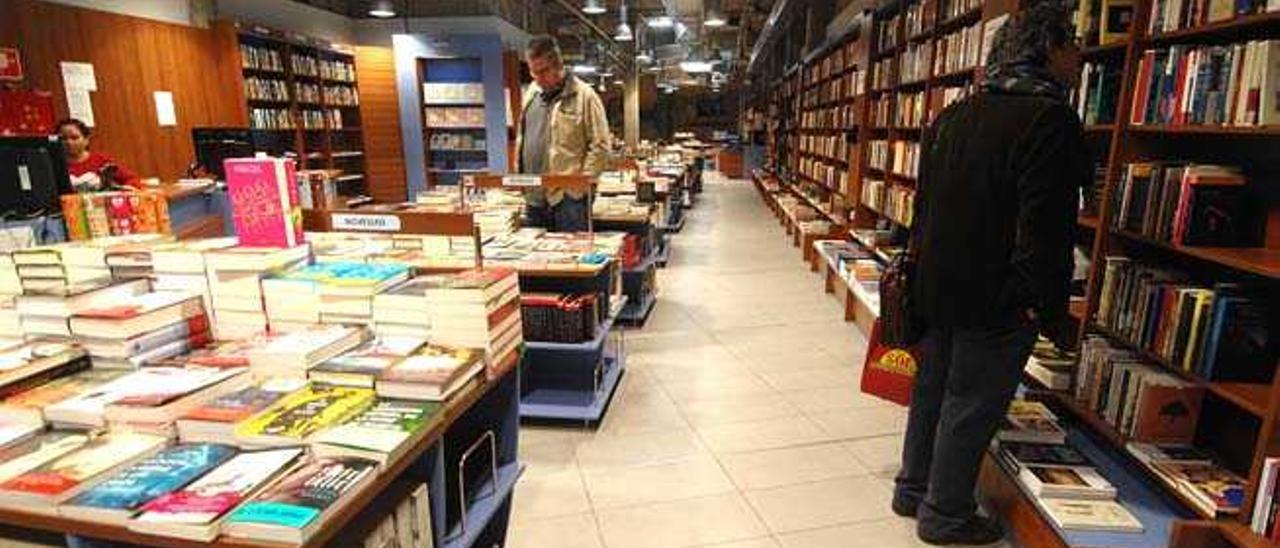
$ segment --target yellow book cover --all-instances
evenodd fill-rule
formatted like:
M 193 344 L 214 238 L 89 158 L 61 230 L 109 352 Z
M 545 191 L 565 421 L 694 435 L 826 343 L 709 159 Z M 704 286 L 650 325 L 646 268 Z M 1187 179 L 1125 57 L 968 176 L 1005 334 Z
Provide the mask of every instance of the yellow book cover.
M 1213 291 L 1201 290 L 1194 295 L 1194 310 L 1185 349 L 1183 351 L 1183 361 L 1181 365 L 1184 371 L 1191 371 L 1192 367 L 1199 355 L 1197 350 L 1201 336 L 1201 331 L 1207 328 L 1206 324 L 1209 319 L 1209 310 L 1212 303 Z
M 314 433 L 346 422 L 372 405 L 376 399 L 374 389 L 317 385 L 313 384 L 297 391 L 260 412 L 244 420 L 236 426 L 234 435 L 237 440 L 248 442 L 265 438 L 276 438 L 301 442 Z

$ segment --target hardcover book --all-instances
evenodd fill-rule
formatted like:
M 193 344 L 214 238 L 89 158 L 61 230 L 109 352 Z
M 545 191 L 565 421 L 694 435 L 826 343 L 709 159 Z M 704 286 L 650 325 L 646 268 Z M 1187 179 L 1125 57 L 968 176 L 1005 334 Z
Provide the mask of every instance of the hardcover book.
M 313 434 L 321 430 L 341 424 L 365 410 L 374 403 L 375 395 L 373 390 L 362 388 L 335 386 L 310 385 L 293 393 L 260 412 L 246 419 L 236 426 L 234 436 L 239 443 L 246 446 L 273 446 L 303 443 Z
M 211 541 L 218 536 L 221 518 L 271 480 L 291 467 L 303 453 L 303 449 L 295 447 L 261 451 L 243 452 L 231 458 L 183 489 L 163 495 L 144 504 L 141 509 L 142 513 L 129 523 L 129 528 L 140 532 L 172 536 L 203 542 Z
M 229 536 L 281 542 L 303 543 L 319 524 L 323 522 L 323 516 L 348 501 L 349 495 L 374 476 L 377 464 L 369 460 L 354 458 L 318 458 L 297 468 L 236 509 L 228 518 L 224 528 Z
M 238 450 L 233 446 L 201 443 L 171 446 L 125 468 L 68 501 L 59 508 L 59 513 L 66 516 L 123 524 L 145 504 L 161 496 L 177 490 L 208 472 L 236 454 Z

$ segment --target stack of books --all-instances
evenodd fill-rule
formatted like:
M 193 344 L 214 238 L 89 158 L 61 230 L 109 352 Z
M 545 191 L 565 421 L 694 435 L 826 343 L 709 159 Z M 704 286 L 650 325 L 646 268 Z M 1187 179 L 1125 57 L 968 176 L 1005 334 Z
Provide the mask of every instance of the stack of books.
M 44 459 L 39 456 L 50 454 L 38 449 L 26 462 L 34 465 L 0 480 L 0 507 L 56 515 L 58 505 L 105 478 L 114 470 L 121 468 L 160 449 L 166 441 L 164 437 L 128 431 L 113 431 L 87 436 L 71 450 Z M 23 462 L 23 458 L 8 462 Z
M 93 307 L 76 311 L 70 319 L 70 332 L 93 358 L 95 367 L 129 369 L 173 357 L 203 346 L 211 341 L 208 317 L 199 294 L 184 292 L 154 292 L 137 295 L 121 296 Z
M 24 291 L 57 291 L 87 284 L 95 284 L 111 280 L 114 276 L 108 258 L 117 255 L 122 256 L 116 259 L 122 266 L 128 262 L 128 254 L 132 252 L 142 252 L 165 241 L 163 236 L 153 234 L 110 237 L 78 242 L 71 242 L 17 250 L 12 255 Z M 121 270 L 122 275 L 128 272 Z
M 374 405 L 346 423 L 321 432 L 314 440 L 313 450 L 317 455 L 327 457 L 358 457 L 372 460 L 384 465 L 397 459 L 408 449 L 410 440 L 430 427 L 440 415 L 441 405 L 435 402 L 387 399 L 380 398 Z
M 580 343 L 595 339 L 600 316 L 595 293 L 574 295 L 551 293 L 524 293 L 520 296 L 523 337 L 527 340 L 562 343 Z
M 0 415 L 20 422 L 43 424 L 45 421 L 44 408 L 86 393 L 91 393 L 130 372 L 123 370 L 89 369 L 89 359 L 81 353 L 77 366 L 68 368 L 77 371 L 64 376 L 60 376 L 41 384 L 14 391 L 8 396 L 0 400 Z
M 186 412 L 175 420 L 178 438 L 184 442 L 234 443 L 234 428 L 236 424 L 306 386 L 306 380 L 279 378 L 263 380 L 240 389 L 226 393 Z
M 271 248 L 233 247 L 205 253 L 210 294 L 213 302 L 215 332 L 219 339 L 235 339 L 250 338 L 267 330 L 268 323 L 263 301 L 262 279 L 276 272 L 282 271 L 306 261 L 309 253 L 309 247 L 303 245 L 289 248 Z
M 358 490 L 376 476 L 377 462 L 355 457 L 319 458 L 305 457 L 301 463 L 236 509 L 227 518 L 222 532 L 231 537 L 296 544 L 303 544 L 329 516 L 353 501 L 347 494 Z
M 333 325 L 315 325 L 308 328 L 272 337 L 249 349 L 247 355 L 254 375 L 260 378 L 277 377 L 306 378 L 310 368 L 355 348 L 367 338 L 368 332 L 362 328 Z
M 193 240 L 158 246 L 152 250 L 151 260 L 154 275 L 153 288 L 158 291 L 183 291 L 200 294 L 207 312 L 214 309 L 208 281 L 204 253 L 234 247 L 238 241 L 234 238 L 212 238 L 214 239 Z
M 414 353 L 428 342 L 424 338 L 397 336 L 376 336 L 355 349 L 328 360 L 308 370 L 308 378 L 313 381 L 327 384 L 373 388 L 378 377 L 383 372 Z
M 6 398 L 0 409 L 8 410 L 8 398 L 37 388 L 52 380 L 88 369 L 90 363 L 83 350 L 70 344 L 59 342 L 7 340 L 0 347 L 0 398 Z M 15 416 L 8 413 L 3 413 L 4 418 Z
M 469 270 L 457 274 L 434 278 L 436 285 L 427 289 L 426 294 L 432 342 L 447 346 L 483 349 L 490 365 L 490 378 L 501 372 L 492 369 L 510 361 L 511 354 L 517 352 L 523 341 L 518 277 L 515 270 L 504 268 L 488 268 L 483 270 Z
M 1116 500 L 1117 490 L 1086 456 L 1067 444 L 1053 413 L 1036 401 L 1014 400 L 1006 417 L 1007 424 L 1019 427 L 1002 429 L 992 446 L 997 462 L 1016 478 L 1040 510 L 1060 529 L 1129 532 L 1141 532 L 1144 526 L 1132 513 Z M 1010 436 L 1010 430 L 1021 433 Z M 1041 426 L 1027 426 L 1034 423 Z
M 428 338 L 430 334 L 431 321 L 428 311 L 426 290 L 435 283 L 429 278 L 414 278 L 405 281 L 373 297 L 373 330 L 380 336 L 400 336 Z
M 142 368 L 113 379 L 90 390 L 80 392 L 43 408 L 44 419 L 56 427 L 85 428 L 101 428 L 109 423 L 124 424 L 137 429 L 170 434 L 172 421 L 180 414 L 226 392 L 241 387 L 248 378 L 241 369 L 224 369 L 193 367 L 168 367 L 157 366 Z
M 22 280 L 18 273 L 18 269 L 14 259 L 14 253 L 10 251 L 0 251 L 0 296 L 12 297 L 23 293 Z
M 422 346 L 418 351 L 381 372 L 374 383 L 378 395 L 386 398 L 437 401 L 444 401 L 470 382 L 478 373 L 486 368 L 484 351 L 479 349 L 457 348 L 433 344 Z
M 189 443 L 167 447 L 111 475 L 93 487 L 82 492 L 58 508 L 58 513 L 62 516 L 117 525 L 126 525 L 145 505 L 153 500 L 178 490 L 212 470 L 240 452 L 230 445 L 198 443 Z
M 115 283 L 106 278 L 92 283 L 40 290 L 29 290 L 15 299 L 15 310 L 19 314 L 23 334 L 30 336 L 41 336 L 72 337 L 69 319 L 77 312 L 89 309 L 124 298 L 139 295 L 148 291 L 149 283 L 145 280 L 137 280 Z
M 323 430 L 345 423 L 372 406 L 376 398 L 373 389 L 312 384 L 284 397 L 257 413 L 238 423 L 234 428 L 233 437 L 236 444 L 243 447 L 273 447 L 306 444 L 311 436 Z
M 1077 358 L 1074 353 L 1061 351 L 1050 341 L 1041 336 L 1035 344 L 1024 371 L 1028 375 L 1038 381 L 1050 390 L 1065 391 L 1070 389 Z

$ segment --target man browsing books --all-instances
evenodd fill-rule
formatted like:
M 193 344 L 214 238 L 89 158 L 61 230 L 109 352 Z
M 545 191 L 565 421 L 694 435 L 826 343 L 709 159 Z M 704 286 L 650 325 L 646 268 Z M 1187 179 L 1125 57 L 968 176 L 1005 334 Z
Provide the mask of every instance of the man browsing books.
M 945 109 L 924 136 L 911 246 L 917 255 L 916 269 L 908 287 L 917 314 L 927 328 L 920 344 L 923 358 L 916 380 L 892 509 L 900 515 L 916 517 L 918 537 L 931 544 L 986 544 L 1001 540 L 1004 531 L 996 521 L 976 515 L 974 491 L 981 459 L 1009 405 L 1039 331 L 1061 348 L 1072 348 L 1073 328 L 1067 314 L 1077 190 L 1091 179 L 1091 165 L 1078 116 L 1067 100 L 1079 72 L 1080 56 L 1066 7 L 1048 2 L 1029 5 L 996 33 L 987 64 L 987 78 L 979 92 Z

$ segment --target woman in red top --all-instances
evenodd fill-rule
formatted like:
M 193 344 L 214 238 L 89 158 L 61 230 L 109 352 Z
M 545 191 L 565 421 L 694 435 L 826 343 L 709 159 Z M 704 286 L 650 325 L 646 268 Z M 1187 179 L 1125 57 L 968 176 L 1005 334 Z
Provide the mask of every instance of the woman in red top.
M 90 129 L 85 123 L 77 119 L 67 119 L 59 122 L 58 131 L 66 152 L 68 168 L 72 188 L 79 192 L 88 192 L 109 190 L 113 187 L 142 188 L 143 184 L 138 176 L 130 170 L 104 153 L 89 151 Z

